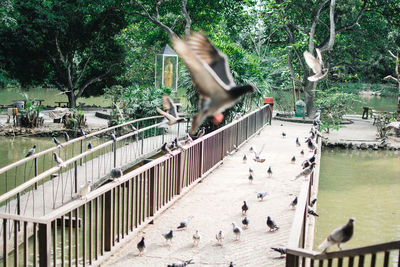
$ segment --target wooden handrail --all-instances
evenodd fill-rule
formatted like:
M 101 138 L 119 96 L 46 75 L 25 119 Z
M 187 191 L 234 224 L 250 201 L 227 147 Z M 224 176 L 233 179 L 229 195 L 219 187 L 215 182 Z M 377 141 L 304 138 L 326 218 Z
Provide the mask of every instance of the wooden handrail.
M 319 260 L 332 259 L 337 258 L 352 257 L 360 255 L 371 254 L 379 252 L 387 251 L 389 250 L 400 249 L 400 240 L 396 240 L 398 241 L 393 241 L 382 243 L 361 247 L 344 250 L 327 253 L 322 254 L 318 252 L 310 250 L 307 250 L 299 248 L 295 248 L 287 247 L 287 254 L 290 254 L 302 257 L 311 258 L 309 259 Z

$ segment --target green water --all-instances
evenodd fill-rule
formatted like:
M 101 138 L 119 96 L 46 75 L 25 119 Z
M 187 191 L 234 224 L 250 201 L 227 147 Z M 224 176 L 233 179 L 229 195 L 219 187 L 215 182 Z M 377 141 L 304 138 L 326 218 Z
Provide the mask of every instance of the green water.
M 28 97 L 31 99 L 44 99 L 42 105 L 47 106 L 59 106 L 54 101 L 68 101 L 66 94 L 59 95 L 60 91 L 56 89 L 52 88 L 33 88 L 26 90 L 22 90 L 19 88 L 7 88 L 0 90 L 0 105 L 12 105 L 14 100 L 22 100 L 25 98 L 20 94 L 23 92 L 27 93 Z M 110 106 L 111 102 L 107 100 L 102 96 L 96 96 L 98 97 L 80 98 L 77 100 L 77 104 L 82 103 L 86 105 L 93 105 L 105 107 Z
M 350 217 L 356 217 L 354 237 L 341 247 L 345 249 L 391 241 L 400 239 L 400 151 L 363 151 L 341 150 L 333 150 L 324 150 L 322 154 L 318 200 L 318 213 L 321 217 L 317 218 L 314 244 L 316 248 L 329 234 L 332 230 L 346 223 Z M 330 250 L 338 250 L 336 246 Z M 392 260 L 396 255 L 392 255 Z

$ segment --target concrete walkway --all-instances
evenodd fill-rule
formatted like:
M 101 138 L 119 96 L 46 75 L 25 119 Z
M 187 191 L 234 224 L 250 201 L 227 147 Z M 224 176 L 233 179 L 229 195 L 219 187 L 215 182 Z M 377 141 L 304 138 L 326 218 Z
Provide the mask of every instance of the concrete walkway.
M 154 224 L 146 226 L 143 231 L 126 243 L 107 260 L 101 266 L 166 266 L 175 262 L 192 259 L 196 263 L 188 266 L 228 266 L 231 261 L 237 266 L 285 266 L 285 260 L 279 257 L 279 253 L 272 251 L 270 246 L 283 246 L 287 244 L 294 214 L 294 210 L 289 208 L 289 204 L 299 192 L 302 179 L 292 181 L 301 169 L 300 164 L 308 154 L 303 138 L 308 135 L 311 124 L 299 124 L 274 120 L 271 126 L 265 127 L 261 134 L 256 136 L 243 146 L 234 155 L 226 157 L 223 164 L 154 221 Z M 241 208 L 244 200 L 248 203 L 249 209 L 246 215 L 250 221 L 249 229 L 244 230 L 240 241 L 234 241 L 234 236 L 232 230 L 232 221 L 241 226 L 242 217 Z M 250 145 L 259 150 L 264 143 L 265 147 L 261 156 L 266 158 L 265 163 L 257 163 L 253 161 L 253 156 L 249 151 Z M 281 228 L 275 232 L 269 232 L 266 225 L 266 216 L 271 216 Z M 146 251 L 144 256 L 139 257 L 136 245 L 143 235 L 146 239 Z M 190 216 L 194 216 L 186 231 L 175 231 L 180 221 Z M 167 233 L 170 229 L 174 229 L 174 238 L 171 246 L 165 245 L 162 233 Z M 193 247 L 192 237 L 196 229 L 200 230 L 201 238 L 199 247 Z M 215 236 L 220 229 L 226 235 L 222 246 L 217 246 Z M 270 194 L 262 202 L 257 201 L 256 193 L 266 191 Z M 249 166 L 254 170 L 254 180 L 251 185 L 248 180 Z M 268 166 L 272 167 L 273 175 L 269 179 L 267 172 Z M 302 147 L 297 147 L 295 142 L 297 136 L 302 143 Z M 242 162 L 242 158 L 245 153 L 248 158 L 247 164 Z M 297 159 L 295 164 L 290 163 L 293 156 Z M 282 131 L 286 131 L 287 137 L 282 138 Z M 306 156 L 300 155 L 302 148 Z

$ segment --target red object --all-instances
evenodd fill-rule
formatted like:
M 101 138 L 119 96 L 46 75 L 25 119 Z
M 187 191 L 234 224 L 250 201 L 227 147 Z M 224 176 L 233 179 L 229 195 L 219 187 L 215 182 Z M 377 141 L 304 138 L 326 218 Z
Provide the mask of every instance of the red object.
M 224 115 L 221 113 L 219 113 L 213 116 L 213 122 L 216 124 L 218 124 L 222 122 L 224 118 Z
M 272 113 L 273 109 L 274 102 L 272 97 L 266 97 L 264 101 L 264 104 L 269 104 L 270 106 L 271 111 Z

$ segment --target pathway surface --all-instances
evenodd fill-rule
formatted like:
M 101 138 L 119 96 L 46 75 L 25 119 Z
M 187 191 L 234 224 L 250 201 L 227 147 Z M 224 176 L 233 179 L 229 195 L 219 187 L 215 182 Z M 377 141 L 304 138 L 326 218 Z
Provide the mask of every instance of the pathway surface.
M 285 266 L 285 260 L 280 258 L 278 253 L 271 251 L 270 246 L 286 246 L 288 239 L 295 211 L 289 208 L 290 203 L 298 193 L 303 179 L 293 180 L 295 176 L 301 169 L 300 164 L 308 154 L 303 138 L 308 135 L 310 124 L 299 124 L 274 120 L 271 126 L 265 127 L 261 134 L 256 136 L 240 148 L 234 155 L 226 157 L 223 164 L 161 215 L 155 219 L 154 224 L 147 226 L 111 256 L 102 266 L 166 266 L 175 262 L 192 259 L 196 263 L 188 266 L 228 266 L 231 260 L 237 266 Z M 232 221 L 241 226 L 242 218 L 241 207 L 245 199 L 249 207 L 247 216 L 250 221 L 249 229 L 244 230 L 240 241 L 234 241 L 234 236 L 232 230 Z M 261 157 L 266 157 L 265 163 L 255 163 L 249 151 L 250 145 L 258 149 L 265 144 Z M 271 216 L 281 228 L 275 232 L 268 232 L 266 224 L 266 216 Z M 180 221 L 190 216 L 194 216 L 186 231 L 175 231 Z M 144 235 L 147 249 L 144 256 L 138 256 L 136 245 Z M 166 233 L 174 228 L 174 238 L 171 246 L 165 245 L 162 233 Z M 199 247 L 193 247 L 192 237 L 196 229 L 200 230 L 201 238 Z M 215 236 L 220 229 L 226 235 L 222 246 L 217 246 Z M 266 191 L 270 194 L 262 202 L 257 201 L 256 193 Z M 248 180 L 249 166 L 254 170 L 254 181 L 251 185 Z M 272 166 L 273 174 L 270 179 L 266 173 L 269 166 Z M 295 142 L 297 136 L 302 141 L 302 147 L 297 147 Z M 242 162 L 242 158 L 245 153 L 249 159 L 246 164 Z M 294 155 L 297 160 L 295 164 L 289 163 Z M 301 149 L 304 149 L 306 156 L 300 156 Z M 282 137 L 282 131 L 287 132 L 287 138 Z

